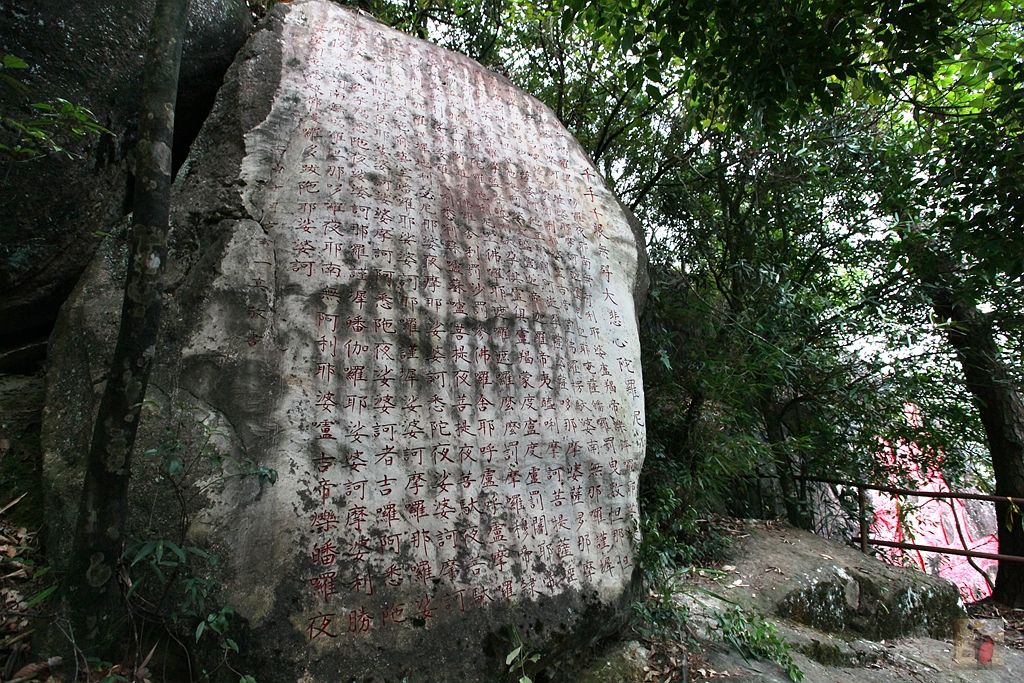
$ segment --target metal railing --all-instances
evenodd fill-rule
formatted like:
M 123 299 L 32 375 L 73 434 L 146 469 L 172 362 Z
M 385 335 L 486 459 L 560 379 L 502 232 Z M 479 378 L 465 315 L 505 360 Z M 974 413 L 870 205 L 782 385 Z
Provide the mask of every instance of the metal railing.
M 978 500 L 999 503 L 1009 503 L 1024 507 L 1024 498 L 974 493 L 942 492 L 915 490 L 892 486 L 878 485 L 827 478 L 796 476 L 797 480 L 815 482 L 856 488 L 858 496 L 858 518 L 860 534 L 850 540 L 859 543 L 862 553 L 869 554 L 868 546 L 873 545 L 935 553 L 1012 562 L 1024 562 L 1024 557 L 1020 556 L 985 552 L 964 549 L 933 546 L 870 538 L 870 524 L 867 518 L 867 500 L 866 491 L 871 490 L 897 495 L 950 499 Z

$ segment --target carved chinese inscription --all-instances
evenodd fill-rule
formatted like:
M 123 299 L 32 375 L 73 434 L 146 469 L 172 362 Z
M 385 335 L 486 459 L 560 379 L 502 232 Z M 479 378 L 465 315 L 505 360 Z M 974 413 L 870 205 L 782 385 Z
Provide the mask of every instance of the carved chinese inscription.
M 316 644 L 459 617 L 471 610 L 578 590 L 607 595 L 620 593 L 632 570 L 637 477 L 644 449 L 643 400 L 632 289 L 637 259 L 633 234 L 622 211 L 578 146 L 543 106 L 472 62 L 325 4 L 302 4 L 289 11 L 281 83 L 270 117 L 247 137 L 246 200 L 265 231 L 263 251 L 248 266 L 249 331 L 239 347 L 284 346 L 288 423 L 277 444 L 278 468 L 291 472 L 302 503 L 296 510 L 296 552 L 304 600 L 293 621 Z

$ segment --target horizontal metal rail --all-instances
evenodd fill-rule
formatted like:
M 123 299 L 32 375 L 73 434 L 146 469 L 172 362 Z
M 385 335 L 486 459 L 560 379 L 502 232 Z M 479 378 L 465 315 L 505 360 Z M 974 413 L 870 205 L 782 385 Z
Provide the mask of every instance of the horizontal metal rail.
M 1024 507 L 1024 498 L 1018 497 L 973 493 L 940 492 L 913 490 L 890 486 L 868 484 L 841 480 L 814 477 L 794 476 L 797 480 L 818 482 L 836 485 L 841 485 L 879 491 L 899 495 L 939 498 L 947 498 L 988 501 L 993 502 L 1011 502 Z
M 883 546 L 902 549 L 995 560 L 1002 562 L 1024 562 L 1024 557 L 1020 556 L 961 549 L 873 539 L 869 537 L 869 523 L 867 519 L 867 501 L 864 490 L 872 490 L 896 495 L 951 499 L 976 500 L 998 503 L 1009 503 L 1024 507 L 1024 498 L 1019 497 L 984 494 L 912 490 L 893 486 L 878 485 L 828 478 L 800 476 L 793 476 L 797 480 L 852 487 L 857 489 L 858 497 L 858 511 L 860 535 L 850 540 L 859 544 L 861 551 L 867 554 L 869 545 Z
M 1024 557 L 1018 556 L 950 548 L 881 540 L 867 538 L 866 543 L 875 545 L 943 554 L 957 555 L 1002 561 L 1017 562 L 1024 562 Z M 853 541 L 858 543 L 864 540 L 860 537 L 854 537 Z

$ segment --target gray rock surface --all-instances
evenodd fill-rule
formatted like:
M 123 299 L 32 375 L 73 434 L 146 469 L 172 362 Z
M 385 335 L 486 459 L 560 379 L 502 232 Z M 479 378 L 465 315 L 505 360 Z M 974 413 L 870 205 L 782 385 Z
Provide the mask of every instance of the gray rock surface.
M 187 512 L 188 540 L 218 553 L 223 597 L 246 622 L 246 659 L 264 680 L 496 681 L 518 639 L 557 669 L 566 652 L 612 628 L 632 584 L 637 478 L 644 454 L 643 402 L 634 296 L 643 285 L 642 249 L 629 219 L 581 149 L 546 107 L 472 61 L 396 32 L 327 2 L 312 0 L 280 6 L 240 53 L 176 186 L 165 329 L 143 422 L 141 452 L 173 437 L 190 468 L 189 491 L 201 493 Z M 54 337 L 43 438 L 52 504 L 50 548 L 67 547 L 84 448 L 116 321 L 123 254 L 117 239 L 107 240 L 64 309 Z M 153 459 L 138 458 L 132 496 L 148 527 L 174 528 L 176 513 Z M 208 442 L 227 456 L 227 475 L 200 455 Z M 272 468 L 279 477 L 273 486 L 247 475 L 256 467 Z
M 616 644 L 606 652 L 601 653 L 589 667 L 579 673 L 576 679 L 577 683 L 644 683 L 649 665 L 651 653 L 645 646 L 636 641 L 627 641 Z
M 845 639 L 787 622 L 772 620 L 791 647 L 794 660 L 802 672 L 807 683 L 1014 683 L 1024 677 L 1024 653 L 1018 650 L 1002 650 L 999 664 L 989 667 L 978 667 L 954 662 L 953 645 L 948 641 L 921 636 L 879 642 L 860 639 Z M 787 683 L 791 680 L 779 666 L 769 661 L 747 659 L 718 641 L 701 642 L 701 652 L 706 662 L 704 670 L 715 675 L 693 677 L 694 681 L 725 679 L 737 683 Z
M 5 208 L 0 220 L 0 350 L 48 333 L 60 305 L 71 290 L 100 240 L 96 233 L 108 231 L 130 209 L 131 163 L 145 46 L 154 0 L 109 2 L 102 0 L 0 0 L 0 53 L 17 55 L 30 64 L 30 70 L 21 72 L 28 93 L 0 85 L 0 105 L 8 115 L 27 114 L 26 103 L 64 99 L 88 108 L 113 135 L 89 138 L 86 143 L 66 135 L 59 140 L 81 159 L 72 159 L 56 154 L 32 161 L 15 163 L 0 158 L 4 181 L 0 185 L 0 202 Z M 177 111 L 179 156 L 197 132 L 226 71 L 253 26 L 244 0 L 195 0 L 191 3 Z
M 947 636 L 956 619 L 964 615 L 957 587 L 947 581 L 919 572 L 890 566 L 845 546 L 836 544 L 826 549 L 806 541 L 816 537 L 795 529 L 781 526 L 744 538 L 735 559 L 736 573 L 748 576 L 748 563 L 762 562 L 764 557 L 770 555 L 774 558 L 773 568 L 751 582 L 750 587 L 739 587 L 730 593 L 768 613 L 772 613 L 826 632 L 853 635 L 875 640 L 914 635 Z
M 726 596 L 743 606 L 764 614 L 773 614 L 824 632 L 876 640 L 915 635 L 948 636 L 956 620 L 965 614 L 956 586 L 944 580 L 915 570 L 893 567 L 849 547 L 782 524 L 772 524 L 766 527 L 761 522 L 749 521 L 736 541 L 726 576 L 719 581 L 727 592 Z
M 954 585 L 919 571 L 892 567 L 843 545 L 787 526 L 748 521 L 736 533 L 729 563 L 714 571 L 680 577 L 677 598 L 689 611 L 691 628 L 700 645 L 691 651 L 700 652 L 704 673 L 693 680 L 725 679 L 739 682 L 758 681 L 782 683 L 790 679 L 774 662 L 748 659 L 722 642 L 715 616 L 740 605 L 752 625 L 757 614 L 767 620 L 787 643 L 794 660 L 809 683 L 875 683 L 883 681 L 1008 683 L 1024 676 L 1024 652 L 1000 644 L 995 665 L 984 668 L 955 660 L 952 633 L 957 620 L 964 617 Z

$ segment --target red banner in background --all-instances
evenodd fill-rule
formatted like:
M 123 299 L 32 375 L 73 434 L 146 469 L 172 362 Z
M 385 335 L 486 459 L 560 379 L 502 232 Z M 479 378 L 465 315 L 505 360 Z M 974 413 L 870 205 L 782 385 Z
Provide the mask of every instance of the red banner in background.
M 997 521 L 993 504 L 986 501 L 900 496 L 869 490 L 868 495 L 874 511 L 870 526 L 870 536 L 874 539 L 962 549 L 992 553 L 999 553 L 996 535 Z M 995 560 L 891 548 L 878 548 L 879 556 L 888 563 L 898 566 L 912 566 L 956 584 L 965 601 L 971 602 L 987 598 L 991 593 L 990 581 L 994 580 L 997 564 Z M 895 469 L 909 474 L 911 488 L 923 491 L 951 492 L 939 468 L 923 468 L 919 463 L 923 461 L 921 447 L 912 443 L 883 441 L 880 458 Z M 912 425 L 920 425 L 920 418 L 917 407 L 908 406 L 907 416 Z M 909 484 L 905 479 L 900 485 Z

